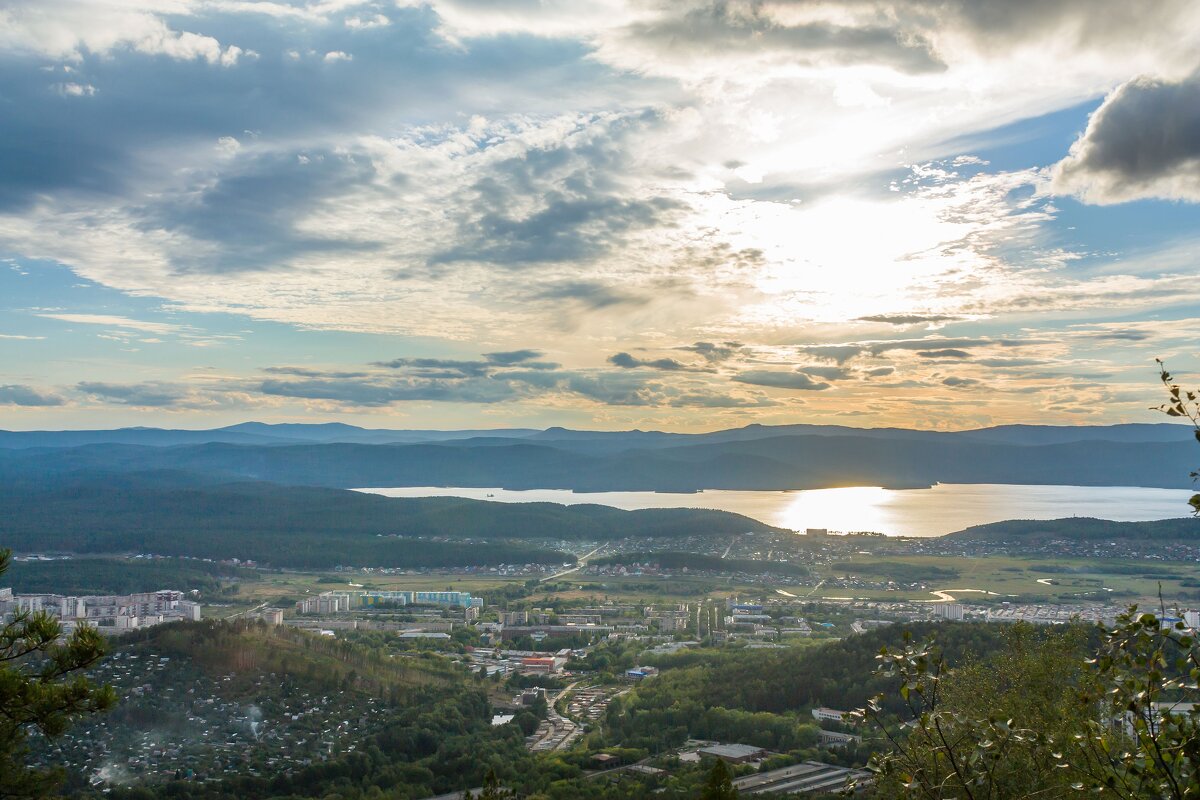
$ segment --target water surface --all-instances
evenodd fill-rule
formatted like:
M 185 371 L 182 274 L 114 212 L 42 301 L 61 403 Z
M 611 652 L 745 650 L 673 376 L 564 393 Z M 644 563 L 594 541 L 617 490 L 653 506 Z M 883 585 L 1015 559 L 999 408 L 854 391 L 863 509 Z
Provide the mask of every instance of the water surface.
M 1052 519 L 1074 516 L 1087 516 L 1119 521 L 1144 521 L 1188 516 L 1191 491 L 1132 487 L 1092 487 L 991 484 L 939 484 L 927 489 L 898 490 L 870 487 L 783 491 L 751 491 L 711 490 L 689 494 L 646 492 L 606 492 L 584 493 L 556 489 L 508 490 L 493 488 L 413 487 L 363 489 L 359 490 L 394 497 L 451 496 L 510 503 L 548 502 L 568 505 L 590 503 L 627 509 L 691 507 L 725 510 L 749 516 L 772 525 L 797 530 L 824 528 L 837 532 L 868 531 L 901 536 L 938 536 L 978 524 L 1011 519 Z

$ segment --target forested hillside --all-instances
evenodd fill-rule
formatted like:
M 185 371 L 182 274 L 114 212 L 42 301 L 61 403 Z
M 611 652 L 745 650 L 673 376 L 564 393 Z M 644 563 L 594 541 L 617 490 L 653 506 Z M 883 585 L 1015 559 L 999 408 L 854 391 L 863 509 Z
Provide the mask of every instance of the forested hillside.
M 340 564 L 397 567 L 465 566 L 504 563 L 562 563 L 572 558 L 541 543 L 550 540 L 602 540 L 627 537 L 664 537 L 771 530 L 765 524 L 728 512 L 688 509 L 658 509 L 625 511 L 599 505 L 503 504 L 455 498 L 401 499 L 341 490 L 253 483 L 184 486 L 162 485 L 153 477 L 116 482 L 60 480 L 57 486 L 11 485 L 0 488 L 0 541 L 19 552 L 60 551 L 87 553 L 149 552 L 161 555 L 251 560 L 276 566 L 314 568 Z

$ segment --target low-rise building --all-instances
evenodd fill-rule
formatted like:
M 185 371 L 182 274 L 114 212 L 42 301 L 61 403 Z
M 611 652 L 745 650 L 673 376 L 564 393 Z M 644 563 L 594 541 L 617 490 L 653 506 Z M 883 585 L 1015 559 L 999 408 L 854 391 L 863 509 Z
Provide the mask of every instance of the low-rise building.
M 843 723 L 849 715 L 849 712 L 823 707 L 812 709 L 811 715 L 818 721 L 831 721 Z

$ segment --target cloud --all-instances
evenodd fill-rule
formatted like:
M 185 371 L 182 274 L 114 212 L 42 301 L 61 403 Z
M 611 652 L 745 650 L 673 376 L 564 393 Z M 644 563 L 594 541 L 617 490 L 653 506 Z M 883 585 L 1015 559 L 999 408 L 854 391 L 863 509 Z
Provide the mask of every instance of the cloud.
M 830 383 L 817 381 L 803 372 L 790 372 L 771 370 L 748 370 L 735 374 L 732 378 L 734 382 L 777 388 L 811 391 L 818 391 L 830 388 Z
M 928 338 L 867 341 L 828 345 L 803 345 L 798 347 L 799 352 L 816 357 L 834 361 L 840 365 L 856 357 L 869 354 L 877 357 L 893 351 L 915 351 L 920 355 L 933 358 L 966 357 L 965 349 L 996 347 L 1010 348 L 1042 343 L 1044 340 L 1012 338 L 997 339 L 964 337 L 952 338 Z
M 536 299 L 555 300 L 573 300 L 590 309 L 596 310 L 619 306 L 640 306 L 649 302 L 648 298 L 626 290 L 592 281 L 564 281 L 541 289 L 533 295 Z
M 1113 91 L 1093 114 L 1083 135 L 1073 144 L 1069 155 L 1053 168 L 1052 186 L 1057 193 L 1077 195 L 1083 202 L 1106 205 L 1150 198 L 1200 202 L 1200 74 L 1199 70 L 1179 82 L 1144 76 L 1126 82 Z
M 903 326 L 928 323 L 936 323 L 954 321 L 962 318 L 957 316 L 940 314 L 879 314 L 856 318 L 860 321 L 875 322 L 899 326 Z
M 496 364 L 491 361 L 479 361 L 427 358 L 399 358 L 384 362 L 375 362 L 375 366 L 409 370 L 416 374 L 428 377 L 456 376 L 463 377 L 479 377 L 491 374 Z
M 65 400 L 60 396 L 38 390 L 26 385 L 10 384 L 0 386 L 0 404 L 13 405 L 25 407 L 52 407 L 64 405 Z
M 19 334 L 6 334 L 0 333 L 0 339 L 8 340 L 29 341 L 43 340 L 47 337 L 41 336 L 35 336 Z
M 527 362 L 531 360 L 540 358 L 543 354 L 541 351 L 530 349 L 520 349 L 520 350 L 492 352 L 483 354 L 485 359 L 490 363 L 505 366 Z
M 1154 334 L 1146 330 L 1134 328 L 1128 329 L 1121 329 L 1102 331 L 1090 334 L 1090 338 L 1100 341 L 1106 341 L 1119 342 L 1123 341 L 1130 342 L 1136 342 L 1145 341 L 1154 338 Z
M 970 357 L 969 353 L 960 349 L 948 348 L 937 350 L 927 350 L 917 351 L 917 355 L 929 359 L 965 359 Z
M 124 49 L 143 54 L 181 60 L 202 60 L 211 65 L 227 67 L 235 65 L 249 53 L 236 45 L 223 45 L 214 37 L 171 28 L 156 11 L 156 5 L 148 2 L 138 9 L 138 3 L 107 0 L 39 0 L 31 3 L 13 3 L 0 10 L 0 48 L 31 52 L 47 58 L 81 61 L 85 55 L 106 55 Z M 172 3 L 170 8 L 158 7 L 163 11 L 186 11 L 188 3 Z
M 620 352 L 609 357 L 608 362 L 614 365 L 625 369 L 640 368 L 649 368 L 667 371 L 678 371 L 687 369 L 687 366 L 676 360 L 668 358 L 652 359 L 647 360 L 634 357 L 626 352 Z
M 186 398 L 186 391 L 180 386 L 159 382 L 148 382 L 133 384 L 122 384 L 85 381 L 77 384 L 76 388 L 81 392 L 116 404 L 139 407 L 169 407 L 178 405 Z
M 914 31 L 903 37 L 884 21 L 880 24 L 865 23 L 861 18 L 847 24 L 800 14 L 791 19 L 785 8 L 747 2 L 668 3 L 669 12 L 653 19 L 632 24 L 618 34 L 617 41 L 600 51 L 626 62 L 635 61 L 640 67 L 679 73 L 685 65 L 696 65 L 702 70 L 705 59 L 738 60 L 764 68 L 782 68 L 785 63 L 807 67 L 870 63 L 907 72 L 939 71 L 944 68 L 926 37 Z
M 797 348 L 802 352 L 818 358 L 834 361 L 839 364 L 843 364 L 864 352 L 862 345 L 853 344 L 845 345 L 808 345 Z
M 179 325 L 134 319 L 127 317 L 115 315 L 72 313 L 40 313 L 36 316 L 77 324 L 94 325 L 157 334 L 165 334 L 178 332 L 183 329 Z
M 343 379 L 367 377 L 368 373 L 352 371 L 324 370 L 303 367 L 283 366 L 264 367 L 263 371 L 272 374 L 289 375 L 298 377 Z
M 951 376 L 942 380 L 942 384 L 954 388 L 967 388 L 978 385 L 982 382 L 972 378 L 955 376 Z
M 570 133 L 556 141 L 529 148 L 517 156 L 493 162 L 489 171 L 460 192 L 455 207 L 460 209 L 455 243 L 431 256 L 431 263 L 480 262 L 515 268 L 550 262 L 585 262 L 610 252 L 635 231 L 662 226 L 687 207 L 680 200 L 669 196 L 630 197 L 625 174 L 633 166 L 624 142 L 660 122 L 653 109 L 640 112 L 610 116 Z
M 852 374 L 850 370 L 840 366 L 824 366 L 808 365 L 803 367 L 803 372 L 811 376 L 815 376 L 829 380 L 837 380 L 847 378 Z
M 466 380 L 418 379 L 394 381 L 378 380 L 342 380 L 328 379 L 293 381 L 268 380 L 261 383 L 258 388 L 264 394 L 282 397 L 334 401 L 352 406 L 379 407 L 401 402 L 424 401 L 490 404 L 514 399 L 518 393 L 510 383 L 482 378 L 474 378 Z
M 935 357 L 963 357 L 953 354 L 954 349 L 960 351 L 967 349 L 994 347 L 1010 348 L 1045 343 L 1045 340 L 1026 338 L 1004 338 L 998 339 L 962 337 L 958 338 L 932 338 L 878 341 L 863 343 L 863 350 L 877 356 L 892 351 L 920 351 L 919 354 L 925 355 L 936 350 L 943 354 Z
M 728 341 L 718 343 L 699 341 L 689 345 L 681 346 L 677 349 L 696 353 L 712 364 L 725 361 L 737 355 L 745 346 L 740 342 Z

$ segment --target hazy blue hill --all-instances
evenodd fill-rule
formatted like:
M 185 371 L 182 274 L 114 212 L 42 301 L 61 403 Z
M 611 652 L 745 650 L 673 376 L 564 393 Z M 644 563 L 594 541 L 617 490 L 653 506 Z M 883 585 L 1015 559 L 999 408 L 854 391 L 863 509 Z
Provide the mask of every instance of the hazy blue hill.
M 342 423 L 301 424 L 297 423 L 270 424 L 253 421 L 211 430 L 172 430 L 149 428 L 76 431 L 0 431 L 0 448 L 75 447 L 92 444 L 127 444 L 164 447 L 207 443 L 253 444 L 345 443 L 370 444 L 406 444 L 448 442 L 477 446 L 523 438 L 531 443 L 584 453 L 611 454 L 634 449 L 656 449 L 699 444 L 719 444 L 785 437 L 851 437 L 927 443 L 959 441 L 1038 446 L 1080 441 L 1171 442 L 1187 440 L 1192 434 L 1189 426 L 1169 423 L 1098 426 L 1058 426 L 1014 425 L 954 432 L 800 424 L 772 426 L 753 424 L 740 428 L 686 434 L 655 431 L 589 431 L 553 427 L 542 431 L 521 428 L 464 430 L 368 429 Z
M 978 433 L 956 434 L 917 432 L 854 431 L 854 435 L 819 434 L 774 436 L 714 442 L 704 436 L 677 439 L 668 447 L 652 436 L 652 446 L 625 448 L 605 439 L 514 439 L 490 436 L 435 443 L 360 444 L 343 442 L 257 445 L 218 443 L 151 447 L 125 444 L 94 444 L 70 448 L 0 449 L 0 479 L 29 480 L 81 471 L 179 471 L 200 473 L 228 480 L 259 480 L 290 484 L 334 487 L 441 486 L 574 489 L 584 491 L 634 490 L 693 491 L 704 489 L 778 490 L 863 485 L 905 488 L 954 483 L 1113 485 L 1184 488 L 1195 459 L 1195 443 L 1186 427 L 1170 426 L 1121 426 L 1085 430 L 1025 427 L 993 431 L 987 435 L 1020 440 L 1097 436 L 1048 444 L 1011 443 L 973 440 Z M 1159 436 L 1173 441 L 1145 441 Z
M 218 429 L 222 431 L 247 432 L 282 439 L 292 442 L 309 442 L 330 443 L 334 442 L 373 443 L 379 444 L 448 441 L 478 437 L 493 437 L 505 439 L 522 438 L 538 432 L 534 429 L 456 430 L 447 431 L 415 429 L 411 430 L 367 429 L 342 423 L 284 423 L 272 424 L 257 422 L 249 422 Z
M 1093 539 L 1102 541 L 1124 539 L 1155 540 L 1200 539 L 1200 518 L 1190 517 L 1141 522 L 1121 522 L 1085 517 L 1074 517 L 1046 521 L 1028 520 L 1011 520 L 975 526 L 950 534 L 953 539 L 968 541 L 1020 540 L 1034 542 L 1055 539 Z
M 101 444 L 120 444 L 163 447 L 185 444 L 199 444 L 216 442 L 262 445 L 266 444 L 287 443 L 292 440 L 257 433 L 234 430 L 171 430 L 151 428 L 126 428 L 113 430 L 23 431 L 0 431 L 0 448 L 69 448 Z
M 962 432 L 954 435 L 974 441 L 1027 445 L 1059 444 L 1086 441 L 1139 442 L 1175 443 L 1194 440 L 1193 428 L 1189 425 L 1170 423 L 1132 423 L 1106 426 L 1057 426 L 1035 425 L 1007 425 Z

